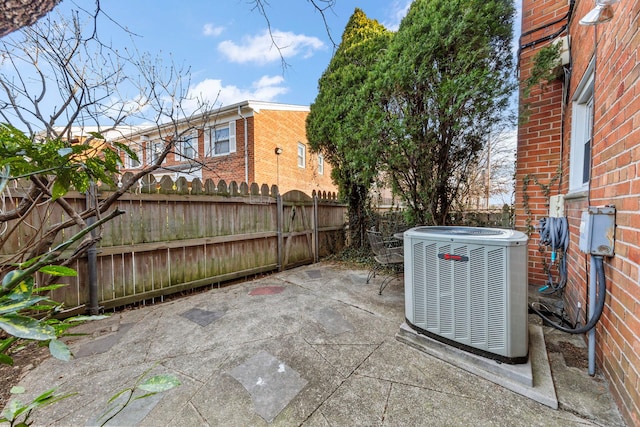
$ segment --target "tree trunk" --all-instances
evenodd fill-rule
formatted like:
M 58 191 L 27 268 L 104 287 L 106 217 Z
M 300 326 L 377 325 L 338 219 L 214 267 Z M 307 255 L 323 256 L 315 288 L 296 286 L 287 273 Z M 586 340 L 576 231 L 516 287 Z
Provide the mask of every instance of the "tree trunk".
M 348 196 L 348 207 L 349 225 L 351 245 L 354 248 L 358 248 L 363 247 L 368 244 L 366 238 L 366 230 L 368 222 L 367 214 L 368 210 L 366 205 L 367 201 L 367 191 L 364 186 L 356 184 L 352 184 Z
M 0 38 L 25 26 L 31 25 L 54 8 L 62 0 L 31 0 L 27 1 L 21 0 L 7 0 L 0 9 Z

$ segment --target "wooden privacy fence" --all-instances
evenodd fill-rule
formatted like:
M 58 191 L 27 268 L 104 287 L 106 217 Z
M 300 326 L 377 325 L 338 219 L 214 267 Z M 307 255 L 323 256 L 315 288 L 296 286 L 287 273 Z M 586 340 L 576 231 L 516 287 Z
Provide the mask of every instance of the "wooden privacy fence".
M 151 178 L 134 186 L 131 192 L 125 194 L 111 207 L 126 212 L 104 225 L 97 249 L 97 265 L 95 269 L 99 307 L 107 308 L 122 306 L 204 286 L 315 262 L 318 258 L 340 250 L 344 245 L 346 206 L 337 202 L 335 194 L 315 193 L 310 196 L 296 190 L 279 196 L 277 187 L 218 182 L 193 180 L 190 184 L 183 177 L 174 182 L 165 176 L 159 183 Z M 0 256 L 6 259 L 20 247 L 21 243 L 37 236 L 43 230 L 39 224 L 57 222 L 66 216 L 55 204 L 46 211 L 36 208 L 0 249 Z M 53 292 L 53 299 L 62 303 L 71 311 L 84 311 L 90 300 L 87 257 L 76 261 L 77 278 L 64 278 L 69 285 Z M 71 192 L 64 199 L 79 211 L 86 206 L 85 194 Z M 54 245 L 71 236 L 76 230 L 66 230 Z M 99 199 L 111 195 L 111 190 L 100 188 Z M 20 203 L 20 193 L 16 190 L 11 202 Z
M 514 212 L 512 206 L 505 204 L 502 209 L 472 210 L 449 213 L 449 223 L 452 225 L 458 225 L 480 227 L 509 228 L 513 228 Z

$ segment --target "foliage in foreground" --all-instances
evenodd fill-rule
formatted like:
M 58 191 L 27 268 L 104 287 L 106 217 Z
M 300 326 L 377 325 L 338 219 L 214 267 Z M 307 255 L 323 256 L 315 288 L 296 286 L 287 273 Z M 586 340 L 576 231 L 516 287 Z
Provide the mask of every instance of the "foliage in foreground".
M 19 427 L 31 425 L 29 421 L 33 411 L 38 410 L 74 395 L 77 393 L 61 394 L 57 394 L 55 389 L 51 389 L 34 398 L 29 404 L 24 404 L 17 398 L 12 399 L 0 415 L 0 423 L 7 422 L 12 427 L 16 426 Z M 19 395 L 26 391 L 23 387 L 14 386 L 11 390 L 12 395 Z
M 125 388 L 111 397 L 108 402 L 109 407 L 98 419 L 103 426 L 113 419 L 135 400 L 143 399 L 172 389 L 182 384 L 175 376 L 163 374 L 147 377 L 151 368 L 140 376 L 132 387 Z M 24 404 L 17 398 L 12 399 L 0 415 L 0 423 L 6 422 L 12 427 L 30 426 L 30 419 L 33 412 L 67 398 L 77 395 L 77 393 L 60 394 L 53 388 L 36 397 L 29 404 Z M 12 395 L 19 395 L 25 392 L 25 388 L 16 386 L 11 389 Z M 123 403 L 117 401 L 121 396 L 126 396 Z
M 8 336 L 0 340 L 0 363 L 12 364 L 11 350 L 20 345 L 21 340 L 39 341 L 47 344 L 52 355 L 62 360 L 68 360 L 72 357 L 69 348 L 58 338 L 64 335 L 66 330 L 79 322 L 100 317 L 81 316 L 61 321 L 52 317 L 61 310 L 61 305 L 50 299 L 46 294 L 65 285 L 55 284 L 35 288 L 34 275 L 38 273 L 54 278 L 65 276 L 76 276 L 77 272 L 70 268 L 57 264 L 62 258 L 62 253 L 76 243 L 90 234 L 93 230 L 121 213 L 116 210 L 45 253 L 37 255 L 27 261 L 3 266 L 4 275 L 0 287 L 0 327 Z M 19 175 L 29 177 L 41 183 L 45 180 L 53 182 L 51 197 L 58 197 L 67 192 L 72 181 L 81 186 L 94 176 L 91 166 L 78 170 L 68 156 L 81 154 L 85 148 L 77 149 L 57 140 L 35 144 L 20 131 L 8 125 L 0 125 L 0 152 L 3 156 L 0 166 L 5 173 L 0 181 L 0 193 L 4 191 L 9 181 L 16 178 L 9 175 L 10 170 L 18 171 Z M 108 160 L 102 159 L 94 163 L 94 167 L 102 169 L 102 174 L 109 170 Z
M 0 363 L 12 364 L 13 361 L 9 354 L 12 347 L 19 344 L 20 340 L 29 340 L 47 342 L 52 355 L 62 360 L 68 360 L 72 357 L 69 348 L 58 338 L 64 335 L 65 331 L 79 322 L 103 318 L 99 316 L 80 316 L 60 321 L 52 317 L 62 306 L 42 294 L 56 289 L 64 285 L 52 285 L 35 288 L 34 276 L 37 272 L 54 276 L 76 276 L 76 271 L 67 267 L 55 265 L 63 251 L 88 234 L 95 228 L 100 226 L 121 213 L 115 210 L 111 215 L 106 216 L 89 227 L 77 233 L 68 240 L 57 246 L 52 251 L 17 265 L 3 277 L 0 289 L 0 328 L 8 334 L 7 338 L 0 340 Z
M 101 426 L 105 425 L 119 414 L 129 405 L 136 400 L 147 398 L 152 396 L 170 390 L 182 384 L 174 375 L 162 374 L 146 378 L 148 374 L 153 367 L 151 367 L 140 376 L 132 387 L 126 388 L 120 391 L 111 397 L 108 402 L 109 407 L 105 412 L 97 421 L 101 421 Z M 120 402 L 120 397 L 124 397 L 124 402 Z

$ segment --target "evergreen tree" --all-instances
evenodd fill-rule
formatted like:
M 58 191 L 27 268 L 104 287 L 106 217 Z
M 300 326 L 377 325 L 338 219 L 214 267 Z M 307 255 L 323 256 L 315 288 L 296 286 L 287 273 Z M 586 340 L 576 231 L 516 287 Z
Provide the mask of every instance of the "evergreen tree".
M 413 223 L 445 225 L 449 209 L 467 175 L 467 168 L 474 164 L 493 127 L 505 119 L 509 97 L 514 87 L 511 45 L 514 6 L 512 0 L 415 0 L 391 42 L 383 60 L 377 65 L 367 90 L 376 96 L 377 108 L 369 108 L 366 127 L 385 150 L 381 155 L 394 191 L 403 198 Z
M 376 140 L 366 139 L 370 134 L 363 129 L 367 109 L 371 107 L 372 97 L 362 91 L 373 67 L 380 58 L 391 37 L 391 33 L 375 20 L 370 20 L 360 9 L 356 9 L 345 27 L 341 42 L 330 63 L 319 81 L 319 92 L 311 108 L 307 121 L 307 138 L 313 150 L 321 152 L 333 167 L 332 178 L 338 187 L 342 198 L 348 202 L 352 245 L 356 247 L 363 245 L 367 222 L 369 188 L 377 175 L 377 153 L 379 146 Z

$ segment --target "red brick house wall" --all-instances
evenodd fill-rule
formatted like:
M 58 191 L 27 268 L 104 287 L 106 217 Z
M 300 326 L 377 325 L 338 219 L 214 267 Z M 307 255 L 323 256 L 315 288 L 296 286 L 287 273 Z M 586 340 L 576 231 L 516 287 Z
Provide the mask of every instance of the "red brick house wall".
M 202 180 L 211 179 L 215 181 L 224 180 L 228 183 L 232 181 L 239 183 L 245 182 L 245 168 L 244 127 L 244 121 L 233 118 L 236 128 L 236 152 L 219 157 L 215 157 L 207 156 L 204 152 L 204 135 L 200 131 L 199 140 L 199 155 L 205 165 L 202 171 Z M 251 130 L 251 125 L 249 122 L 246 127 Z M 249 175 L 249 183 L 254 182 Z M 254 118 L 248 118 L 247 122 L 252 121 Z
M 257 182 L 270 182 L 278 183 L 281 193 L 294 189 L 310 194 L 314 191 L 337 191 L 331 180 L 331 167 L 325 162 L 322 175 L 318 170 L 318 154 L 311 152 L 306 136 L 306 118 L 309 112 L 293 112 L 261 110 L 256 115 L 255 126 L 254 153 L 260 160 L 260 168 L 255 169 L 255 178 Z M 305 151 L 305 167 L 298 167 L 298 143 L 303 144 Z M 276 147 L 282 148 L 282 153 L 278 155 L 274 154 Z
M 560 162 L 562 146 L 561 139 L 562 85 L 560 81 L 553 81 L 542 87 L 538 85 L 530 89 L 530 97 L 521 100 L 521 123 L 518 130 L 518 139 L 516 173 L 516 220 L 515 227 L 529 235 L 529 280 L 531 284 L 542 285 L 547 281 L 546 267 L 550 254 L 541 251 L 538 233 L 534 230 L 541 218 L 549 216 L 549 196 L 560 193 Z M 522 32 L 524 33 L 560 19 L 568 13 L 567 1 L 546 0 L 523 0 Z M 520 79 L 522 83 L 530 76 L 533 58 L 540 47 L 550 42 L 543 42 L 531 47 L 522 49 L 520 56 Z M 521 45 L 525 45 L 539 39 L 556 33 L 562 26 L 562 21 L 521 37 Z
M 239 184 L 243 182 L 272 185 L 278 185 L 281 194 L 291 190 L 300 190 L 310 195 L 314 190 L 318 192 L 337 193 L 337 187 L 331 182 L 331 166 L 325 162 L 323 173 L 318 171 L 318 155 L 310 152 L 306 138 L 306 118 L 309 112 L 308 107 L 250 101 L 246 101 L 222 109 L 211 117 L 205 116 L 190 119 L 188 127 L 198 131 L 198 148 L 197 165 L 191 169 L 187 168 L 189 161 L 178 161 L 172 152 L 168 155 L 161 169 L 154 174 L 158 180 L 160 176 L 168 174 L 173 176 L 178 168 L 183 176 L 198 176 L 202 180 L 211 179 L 216 183 L 222 179 L 228 183 L 234 181 Z M 205 132 L 214 125 L 223 125 L 230 122 L 235 123 L 235 150 L 225 155 L 216 156 L 206 153 Z M 148 164 L 146 145 L 159 138 L 155 128 L 151 128 L 148 133 L 143 129 L 130 137 L 131 141 L 143 141 L 143 161 Z M 306 157 L 305 168 L 298 167 L 297 143 L 304 143 Z M 283 152 L 278 155 L 275 151 L 276 147 L 281 148 Z M 144 134 L 148 137 L 149 142 L 144 142 Z
M 613 6 L 614 18 L 610 22 L 592 26 L 582 26 L 577 22 L 596 4 L 588 0 L 577 0 L 567 31 L 571 38 L 571 75 L 565 86 L 568 101 L 559 121 L 551 119 L 561 104 L 562 84 L 559 80 L 548 86 L 544 94 L 532 93 L 534 113 L 547 109 L 549 116 L 548 128 L 557 130 L 550 139 L 560 142 L 560 147 L 551 147 L 546 171 L 543 158 L 547 153 L 536 149 L 535 138 L 543 135 L 533 133 L 539 123 L 524 123 L 520 129 L 518 145 L 516 216 L 518 227 L 525 229 L 527 214 L 523 201 L 528 197 L 535 200 L 535 215 L 548 216 L 544 211 L 545 193 L 530 184 L 526 192 L 522 191 L 522 179 L 537 168 L 538 180 L 546 184 L 552 175 L 551 169 L 560 164 L 562 175 L 553 186 L 551 193 L 565 195 L 564 209 L 570 226 L 570 243 L 567 255 L 568 281 L 564 294 L 565 307 L 571 319 L 579 318 L 585 324 L 584 310 L 587 306 L 587 292 L 589 256 L 578 251 L 580 216 L 587 206 L 611 205 L 616 207 L 615 255 L 605 259 L 607 294 L 603 315 L 596 328 L 597 368 L 606 376 L 611 391 L 625 420 L 632 425 L 640 425 L 640 266 L 640 59 L 638 53 L 640 46 L 640 0 L 622 0 Z M 587 191 L 572 192 L 569 187 L 572 135 L 573 100 L 592 60 L 594 62 L 594 119 L 591 152 L 591 174 Z M 557 14 L 552 10 L 567 10 L 567 0 L 539 1 L 523 0 L 523 33 L 553 20 Z M 521 51 L 521 81 L 526 78 L 535 51 L 544 44 Z M 536 248 L 535 239 L 530 249 L 530 283 L 539 283 L 540 277 L 536 263 Z M 521 105 L 531 100 L 521 99 Z

